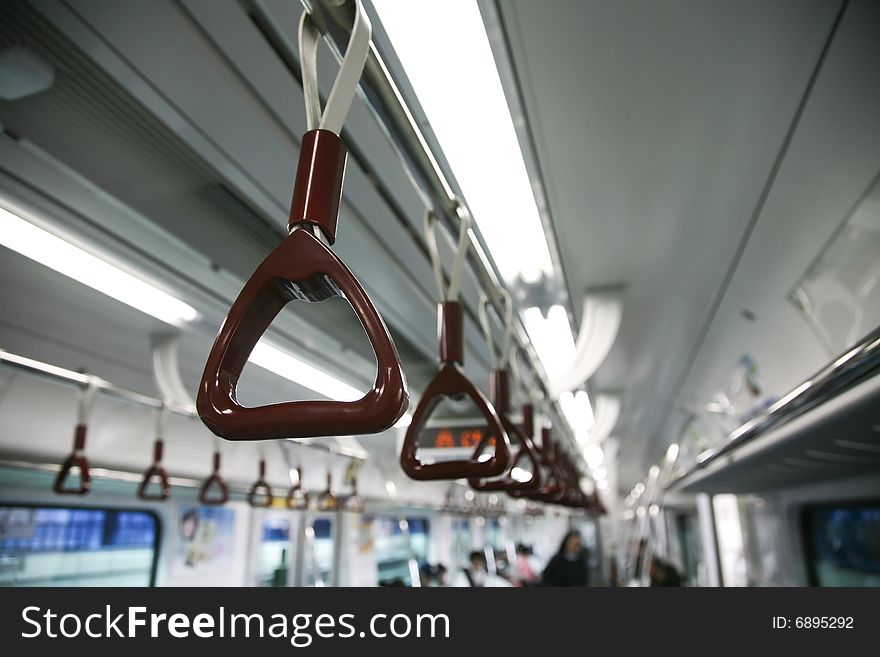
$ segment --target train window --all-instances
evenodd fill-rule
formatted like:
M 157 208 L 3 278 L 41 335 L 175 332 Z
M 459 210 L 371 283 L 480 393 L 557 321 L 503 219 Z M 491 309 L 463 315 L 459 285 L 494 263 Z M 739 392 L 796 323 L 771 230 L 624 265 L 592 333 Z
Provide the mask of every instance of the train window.
M 864 503 L 805 506 L 802 513 L 804 536 L 811 586 L 880 586 L 880 500 Z
M 306 550 L 307 558 L 306 585 L 320 587 L 332 585 L 334 549 L 333 519 L 321 516 L 314 519 L 311 525 L 306 530 Z
M 284 514 L 268 514 L 263 518 L 262 529 L 262 538 L 260 546 L 258 586 L 281 587 L 287 586 L 290 561 L 290 518 Z
M 413 518 L 401 519 L 385 516 L 375 518 L 375 548 L 378 573 L 378 581 L 380 585 L 412 585 L 413 572 L 427 561 L 429 534 L 429 521 L 424 518 Z
M 150 512 L 138 510 L 60 507 L 0 506 L 0 585 L 9 586 L 154 586 L 161 528 L 158 517 Z

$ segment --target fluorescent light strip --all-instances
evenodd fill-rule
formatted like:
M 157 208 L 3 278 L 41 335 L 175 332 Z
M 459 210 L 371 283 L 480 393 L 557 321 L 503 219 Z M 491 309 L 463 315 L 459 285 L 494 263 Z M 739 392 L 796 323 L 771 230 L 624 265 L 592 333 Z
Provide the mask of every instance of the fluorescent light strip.
M 365 393 L 342 380 L 327 373 L 304 361 L 261 340 L 254 348 L 249 358 L 249 362 L 333 400 L 349 402 L 361 399 Z M 413 416 L 407 411 L 394 426 L 400 428 L 409 426 Z
M 566 310 L 562 305 L 554 305 L 549 309 L 546 319 L 537 307 L 527 308 L 523 314 L 523 322 L 539 358 L 551 383 L 566 372 L 570 366 L 575 353 L 575 346 Z
M 261 340 L 254 348 L 249 358 L 249 362 L 305 387 L 324 396 L 337 401 L 355 401 L 363 397 L 363 392 L 339 379 L 322 371 L 310 364 Z
M 0 244 L 83 284 L 156 318 L 173 325 L 196 319 L 199 314 L 193 307 L 123 270 L 29 222 L 10 211 L 0 206 Z
M 519 275 L 529 282 L 543 274 L 552 275 L 552 264 L 545 234 L 513 123 L 478 6 L 474 0 L 373 0 L 373 4 L 470 208 L 503 278 L 511 282 Z

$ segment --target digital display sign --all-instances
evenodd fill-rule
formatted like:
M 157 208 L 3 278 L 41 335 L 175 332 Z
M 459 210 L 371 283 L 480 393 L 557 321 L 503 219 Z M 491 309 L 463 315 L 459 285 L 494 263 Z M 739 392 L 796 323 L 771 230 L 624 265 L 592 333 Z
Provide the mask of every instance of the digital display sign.
M 420 444 L 426 448 L 448 449 L 461 448 L 475 448 L 486 435 L 490 433 L 487 425 L 471 424 L 453 426 L 447 425 L 440 425 L 424 428 L 421 435 Z M 488 444 L 494 446 L 496 437 L 490 436 Z

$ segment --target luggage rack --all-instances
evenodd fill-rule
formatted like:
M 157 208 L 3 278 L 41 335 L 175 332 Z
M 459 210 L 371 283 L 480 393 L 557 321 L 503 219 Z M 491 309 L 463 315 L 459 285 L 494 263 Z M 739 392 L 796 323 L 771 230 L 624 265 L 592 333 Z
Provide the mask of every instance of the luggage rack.
M 698 456 L 697 463 L 666 486 L 668 490 L 708 492 L 736 492 L 739 487 L 750 492 L 847 475 L 880 471 L 880 416 L 876 413 L 880 405 L 880 327 L 856 344 L 760 414 L 731 433 L 725 443 Z M 865 440 L 862 433 L 874 437 Z

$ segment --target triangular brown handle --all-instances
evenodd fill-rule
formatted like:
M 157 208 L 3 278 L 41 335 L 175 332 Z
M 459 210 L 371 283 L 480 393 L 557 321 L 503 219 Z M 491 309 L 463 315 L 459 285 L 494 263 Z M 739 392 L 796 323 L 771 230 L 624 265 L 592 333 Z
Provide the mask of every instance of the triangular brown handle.
M 213 472 L 203 482 L 200 488 L 198 498 L 200 503 L 207 505 L 223 505 L 228 501 L 229 495 L 228 485 L 225 480 L 220 474 L 221 457 L 219 452 L 215 452 L 213 458 Z M 213 485 L 220 491 L 220 497 L 212 497 L 208 494 Z
M 325 491 L 318 495 L 316 502 L 317 511 L 331 511 L 339 509 L 339 499 L 332 491 L 332 476 L 329 472 L 327 475 L 327 487 Z
M 508 467 L 510 455 L 510 442 L 500 418 L 488 400 L 463 373 L 455 362 L 445 364 L 428 386 L 420 400 L 406 433 L 400 459 L 401 467 L 410 478 L 418 480 L 430 480 L 495 477 L 501 475 Z M 417 457 L 420 436 L 434 409 L 445 399 L 459 399 L 466 396 L 470 398 L 488 425 L 488 432 L 480 442 L 469 460 L 453 460 L 424 465 Z M 477 461 L 492 436 L 496 437 L 494 454 L 488 460 Z
M 247 500 L 250 506 L 258 508 L 266 508 L 272 506 L 274 499 L 273 490 L 265 479 L 265 460 L 260 460 L 259 465 L 259 476 L 257 480 L 248 491 Z M 261 494 L 263 499 L 259 501 Z
M 165 501 L 170 495 L 170 486 L 167 472 L 162 465 L 164 446 L 163 439 L 157 439 L 154 444 L 154 457 L 152 465 L 146 470 L 138 488 L 137 497 L 143 500 L 158 501 Z M 150 483 L 154 478 L 158 479 L 159 487 L 159 492 L 154 494 L 146 492 Z
M 470 479 L 469 484 L 477 491 L 536 492 L 540 487 L 542 482 L 540 457 L 530 435 L 510 421 L 507 414 L 509 406 L 509 377 L 506 369 L 500 368 L 492 371 L 491 384 L 491 392 L 493 405 L 501 420 L 503 426 L 509 437 L 518 441 L 520 446 L 510 464 L 510 468 L 504 477 L 496 479 Z M 518 481 L 512 477 L 513 471 L 525 458 L 532 463 L 532 477 L 526 481 Z M 531 427 L 532 423 L 525 413 L 529 409 L 524 408 L 524 419 Z M 477 457 L 483 450 L 478 447 Z
M 505 417 L 501 417 L 502 424 L 507 432 L 508 436 L 519 442 L 519 448 L 513 458 L 505 476 L 497 479 L 469 479 L 470 486 L 479 491 L 497 491 L 529 493 L 538 491 L 542 485 L 541 460 L 533 441 L 520 428 Z M 512 475 L 514 468 L 526 459 L 531 463 L 531 478 L 525 482 L 514 479 Z
M 295 230 L 267 257 L 250 278 L 234 303 L 216 338 L 206 364 L 197 399 L 197 409 L 202 420 L 217 436 L 232 440 L 253 440 L 377 433 L 392 427 L 406 410 L 408 403 L 406 382 L 396 349 L 387 328 L 361 285 L 340 259 L 326 246 L 306 230 Z M 359 400 L 350 402 L 306 400 L 286 402 L 250 408 L 239 405 L 236 396 L 236 387 L 241 373 L 253 348 L 284 306 L 293 299 L 318 300 L 335 295 L 344 297 L 349 301 L 362 325 L 377 357 L 377 375 L 373 387 Z
M 542 468 L 545 468 L 545 474 L 542 474 L 542 483 L 538 490 L 528 493 L 510 492 L 512 496 L 518 497 L 522 496 L 535 501 L 550 502 L 556 502 L 564 492 L 563 475 L 558 465 L 554 459 L 556 451 L 552 439 L 552 433 L 550 427 L 543 427 L 541 433 L 542 439 L 540 447 L 535 446 Z
M 303 510 L 309 507 L 310 496 L 303 484 L 302 477 L 302 472 L 301 468 L 297 468 L 297 483 L 289 488 L 286 500 L 286 505 L 288 509 L 295 510 Z
M 54 492 L 58 494 L 66 494 L 83 495 L 89 492 L 91 483 L 88 459 L 83 455 L 87 429 L 85 424 L 78 424 L 75 428 L 73 450 L 63 464 L 55 479 L 53 487 Z M 65 483 L 73 468 L 78 468 L 80 472 L 80 483 L 78 488 L 66 488 Z

